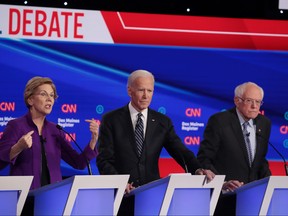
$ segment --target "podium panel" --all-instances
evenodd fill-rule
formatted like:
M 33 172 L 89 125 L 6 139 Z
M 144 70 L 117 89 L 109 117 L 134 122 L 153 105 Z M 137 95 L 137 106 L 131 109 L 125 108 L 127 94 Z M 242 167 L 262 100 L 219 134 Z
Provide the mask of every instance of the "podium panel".
M 0 215 L 6 216 L 9 215 L 20 215 L 21 213 L 26 199 L 33 179 L 33 176 L 1 176 L 0 179 Z
M 207 188 L 199 189 L 193 188 L 189 188 L 185 189 L 175 189 L 170 205 L 168 212 L 168 215 L 209 215 L 210 211 L 209 204 L 210 206 L 210 196 L 211 190 Z
M 165 178 L 154 181 L 133 190 L 130 194 L 135 196 L 135 215 L 207 215 L 213 215 L 221 190 L 225 176 L 216 176 L 213 181 L 209 183 L 205 183 L 205 176 L 186 174 L 172 174 Z
M 114 214 L 113 210 L 115 189 L 113 187 L 112 189 L 98 190 L 100 189 L 86 190 L 88 189 L 80 190 L 79 190 L 73 207 L 72 214 L 73 215 L 112 215 Z
M 236 215 L 281 215 L 288 215 L 288 209 L 287 205 L 288 195 L 288 176 L 271 176 L 245 185 L 241 187 L 236 190 L 237 198 Z
M 57 183 L 53 184 L 31 191 L 29 195 L 35 197 L 34 215 L 116 215 L 120 206 L 123 196 L 129 177 L 129 175 L 110 175 L 88 176 L 74 176 Z
M 12 191 L 1 191 L 0 194 L 0 203 L 1 201 L 0 208 L 0 215 L 6 216 L 7 215 L 16 215 L 17 213 L 17 209 L 18 193 L 20 193 L 16 190 Z

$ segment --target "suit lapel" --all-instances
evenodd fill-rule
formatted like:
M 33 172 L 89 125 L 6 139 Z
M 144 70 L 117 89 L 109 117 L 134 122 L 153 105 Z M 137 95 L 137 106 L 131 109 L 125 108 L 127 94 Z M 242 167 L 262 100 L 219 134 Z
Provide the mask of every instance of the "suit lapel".
M 158 125 L 158 122 L 155 114 L 152 110 L 148 108 L 148 112 L 147 123 L 145 137 L 144 145 L 144 149 L 148 148 L 147 147 L 147 144 L 152 143 L 153 132 L 155 129 L 156 125 Z
M 123 109 L 124 112 L 122 113 L 121 120 L 122 121 L 125 123 L 121 125 L 126 125 L 127 133 L 129 138 L 129 142 L 136 156 L 138 157 L 136 143 L 135 137 L 134 130 L 131 118 L 129 109 L 127 104 Z
M 257 135 L 257 134 L 262 131 L 261 124 L 261 122 L 259 125 L 259 121 L 254 120 L 254 124 L 257 126 L 255 127 L 256 133 L 256 150 L 254 159 L 253 163 L 258 161 L 258 157 L 261 155 L 259 155 L 261 151 L 260 150 L 262 145 L 261 144 L 263 140 L 264 139 L 260 139 L 262 138 Z

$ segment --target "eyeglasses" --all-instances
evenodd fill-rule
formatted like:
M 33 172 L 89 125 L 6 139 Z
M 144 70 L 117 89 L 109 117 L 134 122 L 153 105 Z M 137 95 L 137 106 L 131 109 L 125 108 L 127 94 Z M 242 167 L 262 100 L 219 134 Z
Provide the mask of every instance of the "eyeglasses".
M 264 102 L 260 100 L 255 100 L 250 98 L 246 98 L 244 99 L 240 97 L 237 97 L 242 100 L 244 104 L 249 105 L 251 105 L 255 103 L 257 106 L 262 106 Z
M 46 91 L 42 91 L 34 95 L 38 95 L 44 98 L 50 98 L 48 97 L 55 99 L 55 95 L 56 94 L 52 93 L 49 95 Z

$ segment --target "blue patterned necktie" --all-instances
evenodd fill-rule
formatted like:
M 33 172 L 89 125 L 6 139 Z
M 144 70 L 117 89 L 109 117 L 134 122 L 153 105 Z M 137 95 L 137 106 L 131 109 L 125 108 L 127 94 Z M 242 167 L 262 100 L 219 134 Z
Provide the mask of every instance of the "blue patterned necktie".
M 138 117 L 135 128 L 135 137 L 137 149 L 138 155 L 140 157 L 142 152 L 144 139 L 144 126 L 143 121 L 141 117 L 143 116 L 141 112 L 137 114 Z
M 244 122 L 243 125 L 243 133 L 245 142 L 248 155 L 249 163 L 250 167 L 251 167 L 253 160 L 252 152 L 251 147 L 250 137 L 249 139 L 250 134 L 247 129 L 247 127 L 249 124 L 249 122 Z

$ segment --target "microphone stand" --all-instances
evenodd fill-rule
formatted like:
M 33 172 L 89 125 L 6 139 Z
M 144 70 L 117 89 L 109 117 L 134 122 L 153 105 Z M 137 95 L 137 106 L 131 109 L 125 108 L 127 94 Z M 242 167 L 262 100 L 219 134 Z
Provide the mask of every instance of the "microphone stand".
M 268 142 L 272 147 L 278 154 L 282 159 L 284 162 L 284 167 L 286 175 L 287 177 L 288 175 L 288 166 L 284 157 L 276 148 L 274 145 L 271 144 L 273 143 L 269 142 Z
M 69 134 L 71 133 L 69 133 L 63 129 L 63 127 L 57 124 L 56 127 L 60 130 L 61 130 L 68 135 L 78 148 L 82 154 L 83 152 L 83 150 L 81 148 L 77 143 L 74 138 Z M 87 166 L 88 172 L 89 175 L 93 175 L 92 172 L 91 166 L 89 161 L 86 159 Z
M 258 136 L 262 139 L 263 139 L 268 142 L 268 143 L 276 152 L 282 159 L 284 163 L 284 167 L 286 176 L 288 176 L 288 166 L 284 157 L 273 144 L 259 133 L 257 131 L 256 136 Z M 259 130 L 260 132 L 260 129 Z

